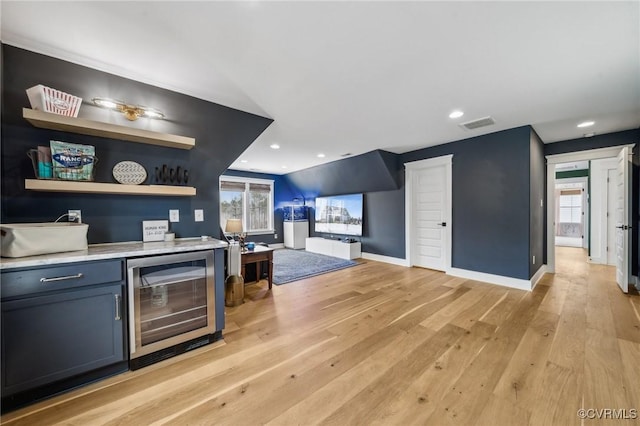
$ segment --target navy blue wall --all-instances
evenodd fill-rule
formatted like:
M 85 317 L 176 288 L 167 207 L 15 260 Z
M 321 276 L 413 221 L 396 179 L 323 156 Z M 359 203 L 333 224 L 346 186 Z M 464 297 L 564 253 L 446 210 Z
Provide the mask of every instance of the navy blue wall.
M 376 150 L 360 155 L 332 162 L 287 174 L 286 176 L 290 183 L 292 188 L 297 188 L 305 198 L 312 199 L 320 195 L 335 195 L 376 191 L 381 191 L 398 189 L 397 172 L 398 165 L 395 154 L 380 150 Z
M 453 154 L 452 179 L 452 267 L 522 279 L 529 279 L 530 227 L 530 161 L 531 127 L 521 127 L 401 154 L 402 163 Z
M 272 120 L 53 58 L 2 44 L 2 207 L 0 220 L 4 223 L 19 222 L 51 222 L 69 209 L 81 209 L 84 222 L 89 223 L 89 243 L 142 240 L 141 224 L 142 220 L 167 219 L 169 209 L 180 209 L 180 222 L 171 225 L 178 237 L 219 235 L 219 207 L 218 178 L 272 121 Z M 132 160 L 142 164 L 151 176 L 156 166 L 166 164 L 170 167 L 182 166 L 190 171 L 189 185 L 197 187 L 197 197 L 171 197 L 42 193 L 24 190 L 24 179 L 35 177 L 26 151 L 39 145 L 48 145 L 51 139 L 94 145 L 97 151 L 96 182 L 114 182 L 110 171 L 118 161 Z M 195 148 L 186 151 L 34 128 L 22 116 L 22 108 L 30 106 L 24 89 L 41 84 L 83 97 L 79 117 L 197 138 Z M 142 119 L 130 123 L 122 114 L 92 106 L 92 97 L 108 97 L 158 108 L 166 114 L 167 120 Z M 193 209 L 205 210 L 205 221 L 196 223 L 193 219 Z

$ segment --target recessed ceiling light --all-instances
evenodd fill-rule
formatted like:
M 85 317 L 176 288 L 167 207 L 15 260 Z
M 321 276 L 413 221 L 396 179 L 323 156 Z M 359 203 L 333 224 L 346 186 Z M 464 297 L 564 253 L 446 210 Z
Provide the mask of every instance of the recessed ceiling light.
M 321 153 L 317 154 L 317 157 L 320 158 L 324 158 L 325 156 L 325 154 L 324 153 Z
M 459 110 L 455 110 L 449 114 L 449 118 L 453 119 L 462 117 L 464 114 L 465 113 Z
M 287 167 L 288 166 L 284 165 L 280 167 L 283 169 L 287 169 Z
M 584 137 L 592 137 L 597 133 L 593 132 L 589 132 L 591 133 L 586 133 L 585 132 Z
M 595 122 L 593 121 L 585 121 L 577 125 L 578 128 L 582 128 L 591 126 L 595 124 Z
M 241 163 L 248 163 L 248 160 L 240 160 Z
M 275 149 L 276 150 L 280 148 L 281 147 L 277 144 L 271 144 L 270 147 L 271 149 Z

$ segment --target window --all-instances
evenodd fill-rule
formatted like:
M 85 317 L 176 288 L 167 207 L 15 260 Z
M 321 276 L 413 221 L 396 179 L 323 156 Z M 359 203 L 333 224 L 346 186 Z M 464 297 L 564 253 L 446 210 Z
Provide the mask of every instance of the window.
M 244 233 L 251 234 L 274 233 L 274 221 L 273 217 L 274 203 L 273 180 L 267 180 L 227 176 L 220 176 L 220 225 L 224 231 L 227 219 L 242 219 Z
M 559 197 L 559 223 L 582 223 L 582 191 L 578 189 L 579 190 L 562 190 Z

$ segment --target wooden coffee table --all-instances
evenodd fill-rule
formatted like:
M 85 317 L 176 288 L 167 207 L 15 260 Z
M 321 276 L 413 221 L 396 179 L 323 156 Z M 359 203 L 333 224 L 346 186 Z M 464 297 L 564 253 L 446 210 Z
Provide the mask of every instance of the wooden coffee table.
M 256 282 L 260 281 L 261 271 L 261 261 L 268 261 L 268 288 L 272 289 L 273 263 L 273 253 L 274 249 L 272 248 L 261 246 L 255 246 L 253 251 L 245 250 L 241 252 L 241 273 L 244 279 L 246 270 L 245 265 L 255 263 L 256 265 Z

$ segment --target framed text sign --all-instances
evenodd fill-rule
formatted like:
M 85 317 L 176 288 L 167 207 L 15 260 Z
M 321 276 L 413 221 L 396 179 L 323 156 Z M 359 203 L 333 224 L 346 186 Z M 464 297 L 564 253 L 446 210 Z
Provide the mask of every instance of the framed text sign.
M 143 242 L 164 241 L 164 235 L 168 232 L 169 228 L 169 224 L 168 220 L 156 220 L 152 221 L 142 221 L 143 238 Z

